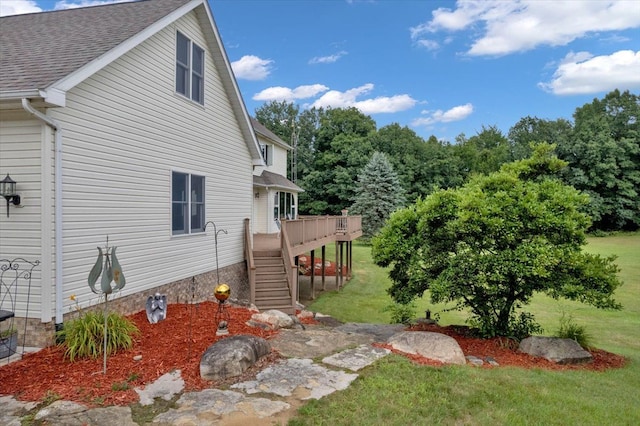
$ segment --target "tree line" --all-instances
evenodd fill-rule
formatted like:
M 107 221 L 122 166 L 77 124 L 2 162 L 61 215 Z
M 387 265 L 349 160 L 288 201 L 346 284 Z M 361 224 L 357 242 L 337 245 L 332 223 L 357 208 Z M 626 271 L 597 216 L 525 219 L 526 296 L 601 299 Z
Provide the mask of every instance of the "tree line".
M 433 136 L 425 140 L 410 129 L 395 123 L 378 129 L 373 119 L 354 108 L 322 108 L 302 109 L 296 104 L 284 102 L 270 102 L 255 110 L 256 119 L 295 148 L 288 177 L 304 189 L 299 198 L 300 214 L 340 214 L 341 210 L 355 205 L 370 206 L 363 198 L 363 179 L 374 179 L 376 166 L 390 174 L 387 185 L 398 185 L 393 202 L 410 205 L 440 189 L 459 188 L 474 177 L 498 171 L 501 165 L 530 157 L 534 143 L 547 142 L 555 145 L 555 156 L 567 163 L 560 176 L 561 180 L 589 197 L 583 208 L 592 221 L 591 230 L 634 230 L 640 228 L 640 95 L 616 90 L 577 108 L 573 115 L 573 122 L 563 119 L 551 120 L 525 116 L 511 127 L 505 136 L 496 126 L 485 126 L 474 136 L 459 135 L 454 142 L 442 141 Z M 389 161 L 391 173 L 383 161 Z

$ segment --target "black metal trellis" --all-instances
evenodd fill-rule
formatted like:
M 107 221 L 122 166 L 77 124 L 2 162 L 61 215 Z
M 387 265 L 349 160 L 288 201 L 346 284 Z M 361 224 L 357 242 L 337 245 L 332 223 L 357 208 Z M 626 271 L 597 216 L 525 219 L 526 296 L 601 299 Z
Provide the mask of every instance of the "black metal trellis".
M 34 269 L 40 264 L 40 260 L 30 261 L 20 257 L 12 260 L 6 259 L 0 259 L 0 324 L 7 322 L 6 330 L 10 330 L 14 329 L 16 311 L 19 299 L 25 302 L 24 329 L 22 343 L 23 352 L 19 355 L 24 355 L 24 349 L 26 340 L 28 315 L 29 311 L 32 276 Z M 9 346 L 9 340 L 4 340 L 10 357 L 11 352 L 17 353 Z

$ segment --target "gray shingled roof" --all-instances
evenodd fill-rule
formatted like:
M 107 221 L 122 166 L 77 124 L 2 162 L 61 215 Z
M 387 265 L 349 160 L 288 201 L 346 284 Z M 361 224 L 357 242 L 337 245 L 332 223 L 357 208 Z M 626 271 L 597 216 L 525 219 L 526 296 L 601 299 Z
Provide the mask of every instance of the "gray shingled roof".
M 304 190 L 298 186 L 281 175 L 271 172 L 264 170 L 260 176 L 253 176 L 253 182 L 254 186 L 269 187 L 274 187 L 280 189 L 285 189 L 289 190 L 293 192 L 304 192 Z
M 275 134 L 267 128 L 254 117 L 250 117 L 251 123 L 256 133 L 279 144 L 285 148 L 290 150 L 292 147 L 281 139 L 280 137 Z
M 0 91 L 28 90 L 43 89 L 70 74 L 143 30 L 191 0 L 143 0 L 141 1 L 31 14 L 9 16 L 0 18 Z

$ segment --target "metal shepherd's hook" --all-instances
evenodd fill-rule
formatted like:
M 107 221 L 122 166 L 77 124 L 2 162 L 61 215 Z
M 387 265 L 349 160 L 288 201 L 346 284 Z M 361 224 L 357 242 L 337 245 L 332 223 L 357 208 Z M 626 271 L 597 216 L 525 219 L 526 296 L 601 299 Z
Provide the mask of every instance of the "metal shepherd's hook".
M 212 221 L 208 221 L 204 226 L 203 230 L 206 232 L 206 229 L 209 224 L 213 225 L 214 229 L 215 249 L 216 264 L 217 284 L 220 284 L 219 274 L 218 249 L 218 235 L 221 231 L 222 232 L 227 235 L 227 231 L 223 229 L 217 230 L 216 224 Z

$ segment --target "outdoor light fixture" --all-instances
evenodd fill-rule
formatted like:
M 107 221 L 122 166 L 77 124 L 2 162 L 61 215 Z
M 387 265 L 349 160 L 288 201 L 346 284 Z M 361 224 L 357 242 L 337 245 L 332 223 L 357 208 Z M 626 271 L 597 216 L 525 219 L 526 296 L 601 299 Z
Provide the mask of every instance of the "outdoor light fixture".
M 9 208 L 11 202 L 16 206 L 20 205 L 20 196 L 16 192 L 16 183 L 8 174 L 0 183 L 0 194 L 6 199 L 7 203 L 7 217 L 9 217 Z

